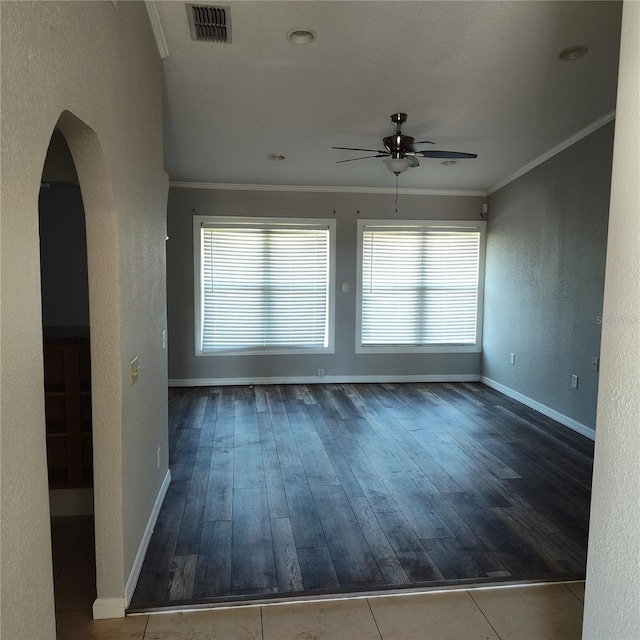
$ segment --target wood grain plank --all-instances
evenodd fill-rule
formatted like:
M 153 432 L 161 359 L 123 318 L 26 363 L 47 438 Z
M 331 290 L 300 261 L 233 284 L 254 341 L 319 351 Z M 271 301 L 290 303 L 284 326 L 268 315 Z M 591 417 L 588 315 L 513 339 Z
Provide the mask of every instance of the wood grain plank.
M 342 585 L 354 583 L 363 584 L 374 584 L 381 581 L 382 575 L 350 505 L 348 498 L 340 487 L 324 486 L 312 488 L 313 497 L 318 511 L 327 543 L 339 581 Z
M 198 473 L 192 475 L 188 491 L 175 552 L 177 556 L 189 556 L 193 554 L 197 555 L 199 547 L 204 515 L 207 491 L 208 473 Z
M 308 547 L 298 548 L 297 551 L 305 590 L 315 590 L 340 589 L 340 583 L 335 570 L 329 549 L 325 546 L 319 547 Z
M 326 546 L 326 541 L 312 494 L 303 471 L 299 469 L 283 467 L 282 472 L 287 500 L 289 514 L 297 547 L 315 547 Z
M 232 536 L 232 523 L 228 521 L 217 521 L 215 522 L 204 522 L 202 531 L 194 584 L 193 597 L 197 599 L 202 598 L 210 598 L 227 594 L 231 589 Z
M 173 563 L 168 590 L 168 600 L 187 600 L 193 597 L 195 579 L 198 556 L 196 553 L 192 555 L 176 555 Z
M 350 503 L 357 521 L 374 557 L 386 584 L 395 585 L 405 585 L 410 583 L 410 579 L 403 568 L 367 500 L 363 497 L 351 497 Z
M 273 545 L 279 592 L 284 593 L 294 592 L 303 590 L 304 586 L 291 522 L 288 518 L 276 518 L 271 520 L 271 526 L 273 541 Z
M 252 488 L 250 489 L 234 489 L 234 501 L 232 534 L 233 538 L 232 555 L 232 574 L 231 585 L 233 590 L 261 589 L 278 586 L 266 490 Z
M 401 565 L 409 577 L 410 582 L 426 582 L 443 579 L 442 574 L 422 544 L 409 524 L 403 516 L 383 512 L 376 513 L 376 517 L 383 529 Z

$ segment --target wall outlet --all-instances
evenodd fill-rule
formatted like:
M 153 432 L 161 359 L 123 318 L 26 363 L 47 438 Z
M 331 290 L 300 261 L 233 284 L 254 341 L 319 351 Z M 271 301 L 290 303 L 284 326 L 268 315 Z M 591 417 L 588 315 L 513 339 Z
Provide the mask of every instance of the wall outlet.
M 318 369 L 318 374 L 317 372 L 318 377 L 324 377 L 325 371 L 324 373 L 324 369 Z
M 599 358 L 598 356 L 594 356 L 592 360 L 592 368 L 594 371 L 598 371 L 599 369 Z
M 138 356 L 135 356 L 130 362 L 130 381 L 131 387 L 137 382 L 139 375 L 140 368 L 139 365 Z
M 516 357 L 515 353 L 510 353 L 510 359 L 509 361 L 510 365 L 515 365 L 515 361 Z
M 573 376 L 572 374 L 571 385 L 571 386 L 573 389 L 577 389 L 578 387 L 578 376 L 574 374 Z
M 349 292 L 349 283 L 347 282 L 343 282 L 341 288 L 343 293 L 345 293 Z
M 161 453 L 161 447 L 158 447 L 157 452 L 157 467 L 158 471 L 160 469 Z

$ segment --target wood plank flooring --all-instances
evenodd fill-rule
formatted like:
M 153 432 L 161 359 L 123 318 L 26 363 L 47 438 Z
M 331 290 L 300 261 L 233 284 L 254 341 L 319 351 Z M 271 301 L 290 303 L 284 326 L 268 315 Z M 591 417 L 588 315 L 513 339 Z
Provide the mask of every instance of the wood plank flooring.
M 144 561 L 130 610 L 179 604 L 319 592 L 366 590 L 437 584 L 530 579 L 575 579 L 584 578 L 593 450 L 593 442 L 481 384 L 334 384 L 170 389 L 169 411 L 171 483 Z

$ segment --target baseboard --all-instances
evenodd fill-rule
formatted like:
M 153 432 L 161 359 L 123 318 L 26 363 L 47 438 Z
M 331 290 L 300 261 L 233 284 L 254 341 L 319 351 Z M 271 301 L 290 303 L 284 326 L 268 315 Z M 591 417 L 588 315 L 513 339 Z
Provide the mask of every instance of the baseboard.
M 480 376 L 476 374 L 419 374 L 417 375 L 369 375 L 347 376 L 325 376 L 273 377 L 251 378 L 207 378 L 169 379 L 168 383 L 170 387 L 221 386 L 236 386 L 282 384 L 311 384 L 334 383 L 354 384 L 361 383 L 392 383 L 415 382 L 476 382 L 480 380 Z
M 91 515 L 94 513 L 93 492 L 93 488 L 81 488 L 79 489 L 62 489 L 50 490 L 49 494 L 50 502 L 50 513 L 51 517 L 67 516 L 78 516 Z
M 124 598 L 99 598 L 94 601 L 92 609 L 93 615 L 93 619 L 98 620 L 98 619 L 121 618 L 125 617 L 126 604 Z
M 171 480 L 171 474 L 169 468 L 160 488 L 142 538 L 127 581 L 125 586 L 124 609 L 130 603 L 137 584 L 141 569 L 156 522 Z
M 592 440 L 595 440 L 595 429 L 589 427 L 543 404 L 528 397 L 485 376 L 480 376 L 480 382 L 514 399 L 548 417 L 563 425 Z

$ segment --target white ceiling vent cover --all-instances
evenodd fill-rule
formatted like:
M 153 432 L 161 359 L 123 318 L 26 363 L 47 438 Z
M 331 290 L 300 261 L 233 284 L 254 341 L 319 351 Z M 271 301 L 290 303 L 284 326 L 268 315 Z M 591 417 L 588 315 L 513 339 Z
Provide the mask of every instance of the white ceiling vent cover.
M 186 3 L 187 10 L 192 39 L 195 41 L 203 41 L 225 43 L 231 43 L 231 32 L 230 7 L 226 6 L 196 4 Z

